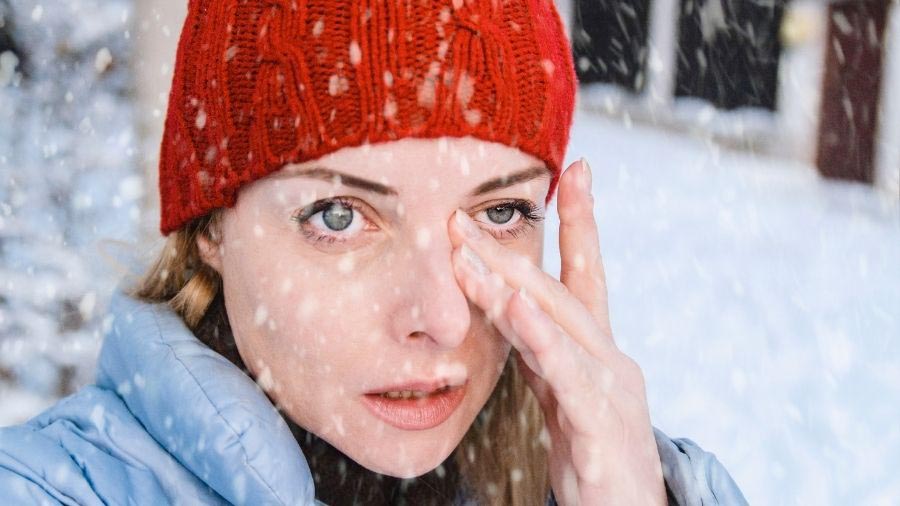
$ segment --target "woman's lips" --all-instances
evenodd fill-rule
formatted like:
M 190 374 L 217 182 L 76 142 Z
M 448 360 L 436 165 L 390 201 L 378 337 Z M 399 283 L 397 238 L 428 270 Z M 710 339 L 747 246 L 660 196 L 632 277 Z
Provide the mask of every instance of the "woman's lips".
M 381 393 L 371 393 L 363 395 L 363 402 L 376 417 L 398 428 L 405 430 L 423 430 L 436 427 L 448 419 L 464 399 L 468 382 L 461 385 L 435 390 L 421 397 L 414 396 L 407 398 L 389 398 Z

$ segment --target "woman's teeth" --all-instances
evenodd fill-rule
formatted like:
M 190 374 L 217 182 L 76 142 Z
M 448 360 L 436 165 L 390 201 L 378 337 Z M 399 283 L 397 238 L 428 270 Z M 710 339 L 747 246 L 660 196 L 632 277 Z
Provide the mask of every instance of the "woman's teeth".
M 412 397 L 420 398 L 426 396 L 427 394 L 423 392 L 419 391 L 395 391 L 391 392 L 386 392 L 381 395 L 391 399 L 408 399 Z
M 408 391 L 397 391 L 385 392 L 381 394 L 384 397 L 392 399 L 401 399 L 418 398 L 422 398 L 431 394 L 421 391 Z M 449 389 L 449 386 L 438 389 L 433 392 L 435 394 L 442 393 Z

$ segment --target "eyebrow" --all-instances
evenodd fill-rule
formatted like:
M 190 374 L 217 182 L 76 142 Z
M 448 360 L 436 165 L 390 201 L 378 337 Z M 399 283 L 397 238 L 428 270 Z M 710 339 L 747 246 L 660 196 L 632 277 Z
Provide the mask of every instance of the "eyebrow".
M 381 195 L 397 196 L 398 192 L 391 187 L 376 182 L 361 178 L 328 168 L 322 167 L 310 167 L 273 175 L 275 179 L 295 177 L 305 177 L 332 182 L 338 177 L 342 185 L 358 188 Z
M 273 174 L 273 178 L 300 177 L 307 177 L 332 182 L 338 177 L 341 184 L 386 196 L 399 196 L 397 190 L 389 186 L 324 167 L 312 167 L 279 174 Z M 535 166 L 515 173 L 495 178 L 478 185 L 469 195 L 473 197 L 477 196 L 542 177 L 549 177 L 550 173 L 545 166 Z
M 473 190 L 470 196 L 476 196 L 480 195 L 542 177 L 549 177 L 551 172 L 544 166 L 536 166 L 511 174 L 492 179 L 481 184 Z

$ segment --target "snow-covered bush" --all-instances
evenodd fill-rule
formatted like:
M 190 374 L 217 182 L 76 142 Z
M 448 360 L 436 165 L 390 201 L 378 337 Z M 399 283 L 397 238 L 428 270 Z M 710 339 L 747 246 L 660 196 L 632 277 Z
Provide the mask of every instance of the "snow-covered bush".
M 120 275 L 104 256 L 102 239 L 135 240 L 143 185 L 137 162 L 130 61 L 132 2 L 128 0 L 59 0 L 46 4 L 36 0 L 0 1 L 0 407 L 0 425 L 15 422 L 90 380 L 102 333 L 105 301 Z

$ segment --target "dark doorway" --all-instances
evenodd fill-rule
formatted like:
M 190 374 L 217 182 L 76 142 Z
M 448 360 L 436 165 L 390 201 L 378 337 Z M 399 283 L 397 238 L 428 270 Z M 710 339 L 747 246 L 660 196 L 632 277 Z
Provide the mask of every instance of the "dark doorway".
M 877 113 L 882 72 L 882 56 L 885 26 L 889 0 L 854 0 L 829 4 L 829 21 L 826 50 L 817 160 L 820 173 L 827 177 L 856 180 L 871 183 L 874 178 L 875 150 L 875 137 L 877 126 Z
M 786 0 L 682 0 L 679 25 L 677 66 L 675 96 L 697 97 L 708 101 L 720 109 L 734 109 L 742 107 L 760 107 L 775 111 L 776 105 L 779 60 L 781 49 L 779 33 Z
M 648 21 L 651 0 L 575 0 L 572 42 L 577 74 L 580 82 L 585 83 L 600 82 L 617 84 L 637 93 L 643 89 L 645 78 L 645 66 L 647 55 Z

